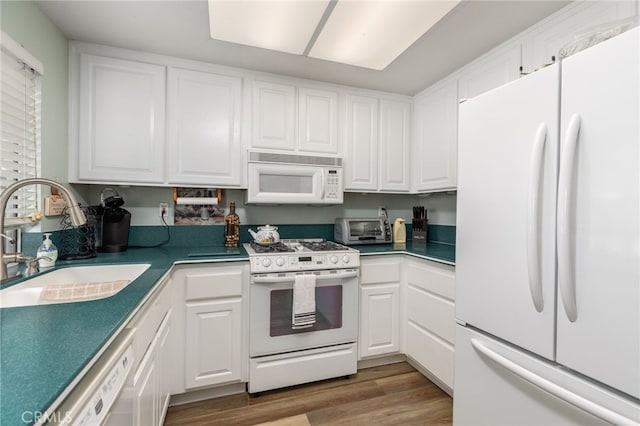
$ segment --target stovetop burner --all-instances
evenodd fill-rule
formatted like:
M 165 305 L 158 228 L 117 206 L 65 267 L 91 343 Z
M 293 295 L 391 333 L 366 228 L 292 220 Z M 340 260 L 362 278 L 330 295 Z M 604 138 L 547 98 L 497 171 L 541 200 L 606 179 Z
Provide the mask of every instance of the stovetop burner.
M 344 246 L 335 242 L 322 240 L 323 241 L 303 241 L 305 240 L 299 242 L 302 246 L 312 251 L 327 251 L 344 250 L 348 248 Z
M 289 253 L 294 252 L 298 253 L 303 252 L 325 252 L 343 250 L 350 250 L 349 247 L 333 242 L 322 239 L 287 239 L 267 245 L 262 245 L 252 241 L 249 245 L 254 253 L 259 254 L 266 254 Z
M 267 245 L 262 245 L 252 241 L 250 244 L 253 249 L 256 253 L 274 253 L 287 252 L 291 252 L 295 251 L 293 248 L 281 241 L 276 243 L 274 243 Z

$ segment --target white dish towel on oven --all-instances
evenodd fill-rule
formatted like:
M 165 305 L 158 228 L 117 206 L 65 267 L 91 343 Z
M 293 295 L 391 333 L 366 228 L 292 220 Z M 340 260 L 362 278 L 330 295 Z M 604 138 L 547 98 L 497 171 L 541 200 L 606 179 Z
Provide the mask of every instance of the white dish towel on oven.
M 316 321 L 316 307 L 315 296 L 316 278 L 315 274 L 301 274 L 295 276 L 293 291 L 292 324 L 293 328 L 299 328 L 312 326 Z

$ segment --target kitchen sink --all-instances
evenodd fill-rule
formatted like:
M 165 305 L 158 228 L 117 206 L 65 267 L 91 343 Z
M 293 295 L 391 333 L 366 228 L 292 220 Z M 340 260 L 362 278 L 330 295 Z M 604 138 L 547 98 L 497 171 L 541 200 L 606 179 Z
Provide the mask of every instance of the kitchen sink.
M 39 275 L 7 288 L 0 291 L 0 308 L 64 303 L 79 302 L 107 298 L 119 292 L 149 268 L 150 264 L 124 264 L 120 265 L 110 265 L 78 266 L 59 269 Z

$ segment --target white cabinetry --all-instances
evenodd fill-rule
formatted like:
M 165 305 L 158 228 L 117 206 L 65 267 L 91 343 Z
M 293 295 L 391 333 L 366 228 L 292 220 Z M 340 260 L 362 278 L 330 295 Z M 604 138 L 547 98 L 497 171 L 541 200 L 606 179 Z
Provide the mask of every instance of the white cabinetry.
M 156 382 L 158 369 L 155 360 L 155 351 L 151 351 L 143 360 L 134 378 L 133 420 L 132 425 L 138 426 L 151 425 L 157 425 L 156 416 Z
M 410 102 L 392 100 L 388 99 L 381 99 L 380 106 L 380 153 L 379 163 L 380 189 L 384 191 L 410 191 L 410 124 L 411 106 Z
M 378 98 L 346 94 L 345 99 L 345 146 L 346 150 L 345 173 L 345 190 L 377 191 L 378 187 L 378 169 L 377 165 L 378 159 Z
M 455 312 L 454 306 L 455 294 L 455 274 L 454 267 L 424 260 L 416 260 L 409 258 L 404 258 L 405 266 L 406 298 L 405 351 L 408 358 L 416 363 L 418 368 L 423 371 L 432 379 L 450 392 L 453 388 Z
M 171 320 L 172 310 L 167 315 L 157 334 L 157 360 L 159 375 L 157 390 L 157 402 L 158 424 L 162 425 L 164 421 L 164 417 L 168 409 L 170 397 L 170 375 L 166 373 L 172 368 L 170 362 L 171 358 L 170 351 L 170 346 L 172 326 Z
M 72 114 L 77 114 L 77 126 L 72 126 L 72 146 L 70 150 L 70 182 L 90 181 L 103 182 L 123 181 L 158 184 L 164 181 L 165 110 L 165 66 L 86 54 L 82 54 L 77 58 L 79 70 L 75 70 L 78 81 L 77 99 L 72 96 Z
M 337 119 L 337 101 L 338 97 L 337 92 L 316 89 L 304 88 L 300 88 L 298 92 L 299 96 L 299 130 L 298 135 L 300 151 L 335 154 L 338 154 Z
M 450 79 L 442 82 L 417 96 L 414 101 L 414 126 L 413 155 L 414 161 L 413 190 L 417 192 L 425 192 L 452 189 L 456 188 L 457 166 L 457 130 L 458 88 L 456 79 Z
M 574 40 L 575 36 L 591 32 L 598 28 L 604 28 L 618 21 L 638 14 L 638 1 L 595 1 L 593 2 L 576 2 L 547 19 L 543 23 L 526 35 L 523 41 L 523 69 L 527 74 L 553 61 L 552 56 L 559 60 L 559 53 L 562 47 Z
M 411 103 L 406 100 L 390 99 L 349 94 L 345 95 L 344 121 L 344 131 L 346 148 L 345 181 L 345 191 L 371 192 L 404 192 L 410 190 L 410 125 Z
M 295 121 L 296 117 L 295 102 L 295 86 L 255 80 L 253 86 L 252 103 L 253 107 L 252 136 L 251 145 L 255 148 L 295 151 Z
M 496 88 L 520 77 L 521 55 L 521 47 L 520 42 L 514 42 L 500 48 L 483 57 L 465 69 L 458 78 L 459 91 L 458 91 L 459 99 L 468 99 L 479 95 L 491 89 Z
M 171 312 L 169 310 L 156 334 L 152 341 L 134 376 L 133 393 L 133 425 L 140 426 L 155 425 L 159 426 L 163 424 L 169 400 L 169 389 L 167 369 L 169 367 L 167 362 L 168 356 L 166 343 L 169 335 L 170 329 Z
M 203 302 L 192 301 L 187 302 L 186 317 L 185 385 L 187 389 L 236 381 L 241 381 L 241 311 L 242 313 L 240 295 L 229 295 L 233 300 L 210 300 Z
M 335 91 L 321 88 L 299 87 L 292 83 L 256 80 L 252 81 L 252 130 L 251 147 L 260 149 L 325 154 L 340 154 L 340 147 L 338 141 L 338 115 L 337 108 L 339 94 Z
M 76 42 L 72 42 L 70 53 L 70 117 L 69 182 L 136 185 L 171 186 L 241 187 L 243 183 L 242 110 L 242 75 L 213 65 L 189 62 L 174 58 Z
M 359 359 L 400 353 L 400 298 L 401 276 L 400 267 L 402 258 L 394 256 L 378 256 L 373 258 L 361 258 L 360 301 Z
M 169 364 L 170 350 L 168 343 L 172 337 L 174 317 L 171 302 L 172 283 L 170 279 L 166 279 L 157 285 L 158 288 L 126 327 L 134 330 L 132 378 L 128 380 L 119 398 L 114 405 L 106 424 L 111 425 L 162 426 L 168 406 L 170 394 L 169 377 L 168 373 L 171 369 Z
M 169 96 L 168 100 L 169 134 L 167 148 L 168 157 L 167 165 L 168 183 L 183 185 L 210 185 L 241 186 L 242 165 L 240 129 L 241 125 L 241 78 L 176 68 L 170 68 L 168 75 Z
M 242 327 L 245 310 L 243 306 L 244 285 L 248 285 L 248 265 L 226 265 L 212 265 L 182 266 L 177 267 L 173 275 L 176 289 L 175 296 L 181 305 L 180 312 L 183 321 L 175 327 L 181 327 L 183 333 L 175 339 L 174 363 L 184 368 L 175 381 L 172 393 L 182 393 L 189 390 L 216 385 L 246 381 L 246 374 L 248 358 L 246 334 Z

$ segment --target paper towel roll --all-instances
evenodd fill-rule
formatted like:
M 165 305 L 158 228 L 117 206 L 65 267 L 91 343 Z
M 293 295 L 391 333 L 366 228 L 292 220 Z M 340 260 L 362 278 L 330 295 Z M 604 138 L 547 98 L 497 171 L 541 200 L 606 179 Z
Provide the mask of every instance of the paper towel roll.
M 177 197 L 176 202 L 177 205 L 211 205 L 218 206 L 218 199 L 214 197 Z

